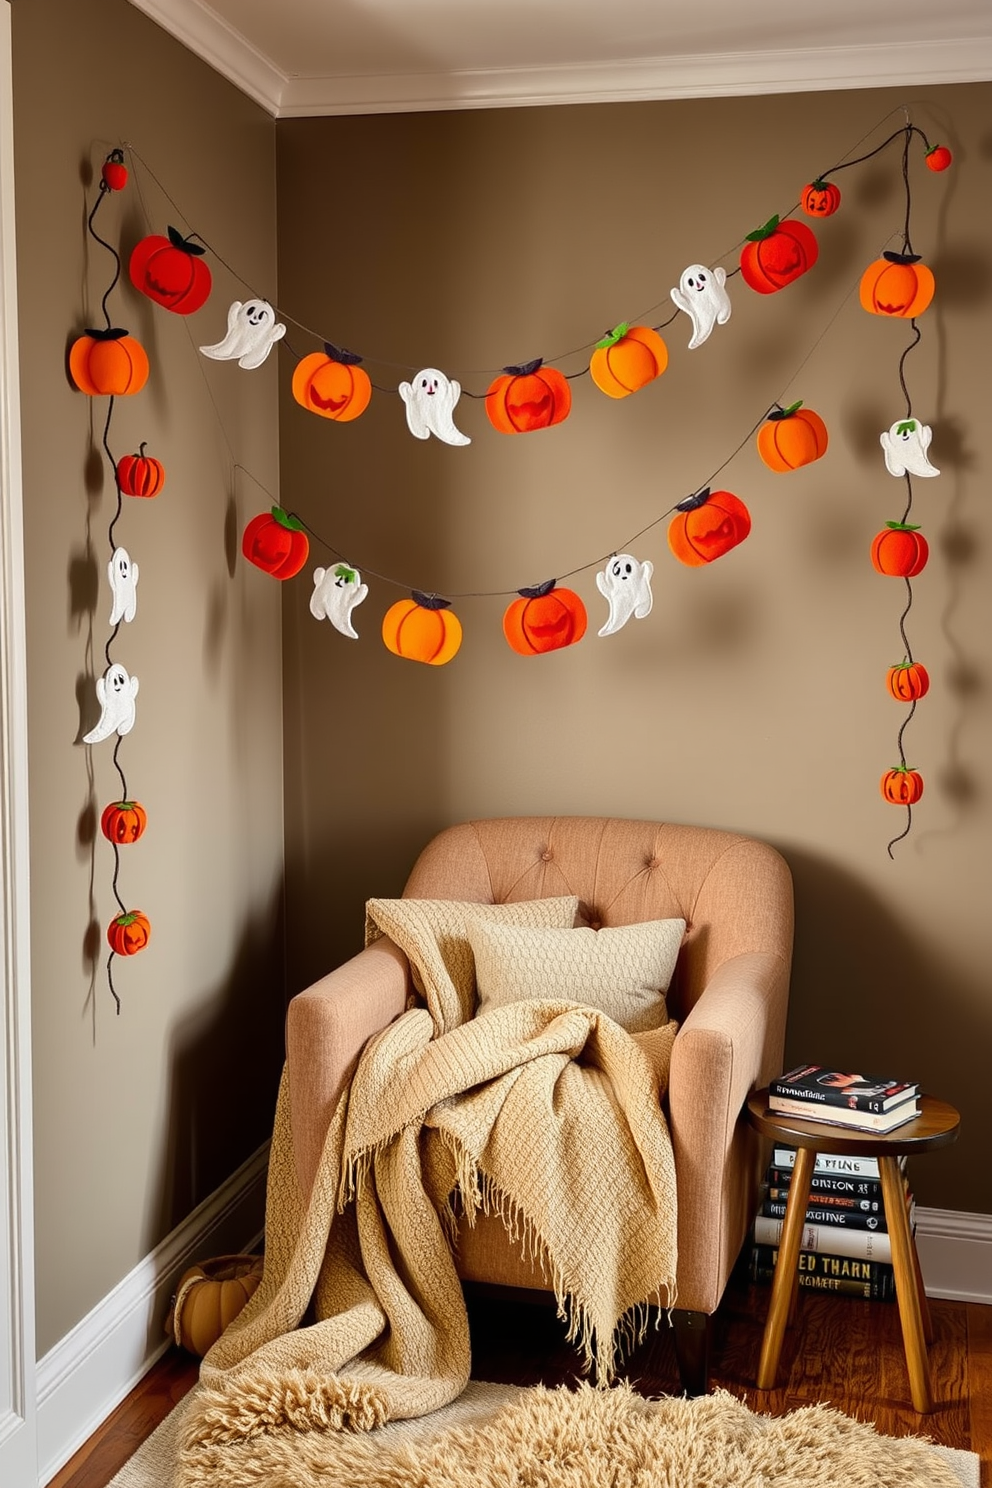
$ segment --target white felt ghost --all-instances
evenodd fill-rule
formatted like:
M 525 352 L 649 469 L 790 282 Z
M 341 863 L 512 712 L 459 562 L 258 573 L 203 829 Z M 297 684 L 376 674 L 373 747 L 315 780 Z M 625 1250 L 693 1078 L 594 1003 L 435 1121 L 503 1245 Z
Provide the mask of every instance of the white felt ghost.
M 135 697 L 139 688 L 138 679 L 130 675 L 121 664 L 111 664 L 103 677 L 96 680 L 96 694 L 101 707 L 101 716 L 97 724 L 83 738 L 83 742 L 91 744 L 103 741 L 115 733 L 122 736 L 130 732 L 134 725 L 136 716 Z
M 126 549 L 117 546 L 108 565 L 108 577 L 113 596 L 113 604 L 109 622 L 112 627 L 123 621 L 130 623 L 136 616 L 136 587 L 139 576 L 138 564 L 132 561 Z
M 274 344 L 285 335 L 286 325 L 277 322 L 273 308 L 266 300 L 254 300 L 247 302 L 233 301 L 228 311 L 227 332 L 223 340 L 216 344 L 199 348 L 202 354 L 216 360 L 237 360 L 240 367 L 248 370 L 256 368 L 264 362 Z
M 884 453 L 886 468 L 894 476 L 899 477 L 908 474 L 924 477 L 934 477 L 940 475 L 940 470 L 931 464 L 927 454 L 932 438 L 932 429 L 915 418 L 910 417 L 895 422 L 888 431 L 881 434 L 880 440 Z
M 650 583 L 655 566 L 649 561 L 641 561 L 624 552 L 611 558 L 605 569 L 596 575 L 597 586 L 609 605 L 609 615 L 598 636 L 612 635 L 622 628 L 632 616 L 639 619 L 645 618 L 652 610 L 653 598 Z
M 472 440 L 458 430 L 453 421 L 453 411 L 461 395 L 461 385 L 434 368 L 426 368 L 418 372 L 412 383 L 401 382 L 398 390 L 406 406 L 407 421 L 411 434 L 420 439 L 427 439 L 431 434 L 451 445 L 468 445 Z
M 716 324 L 725 325 L 732 314 L 732 304 L 725 288 L 726 272 L 720 265 L 711 270 L 700 264 L 691 264 L 683 271 L 677 288 L 671 288 L 670 295 L 677 308 L 689 315 L 693 325 L 693 334 L 687 346 L 694 350 L 708 338 Z
M 318 620 L 326 618 L 343 635 L 353 638 L 359 638 L 351 619 L 352 611 L 367 597 L 368 587 L 362 580 L 360 572 L 343 563 L 330 570 L 318 566 L 313 573 L 314 588 L 310 600 L 310 611 Z

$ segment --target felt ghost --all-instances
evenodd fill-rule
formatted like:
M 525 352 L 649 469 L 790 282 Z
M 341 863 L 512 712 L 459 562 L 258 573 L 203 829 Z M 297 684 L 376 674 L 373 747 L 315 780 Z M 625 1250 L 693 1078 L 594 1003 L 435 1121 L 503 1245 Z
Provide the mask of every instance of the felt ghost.
M 420 439 L 426 439 L 432 434 L 450 445 L 468 445 L 472 440 L 458 430 L 453 421 L 453 411 L 461 395 L 461 385 L 434 368 L 426 368 L 418 372 L 412 383 L 401 382 L 398 390 L 406 406 L 407 421 L 411 434 Z
M 936 477 L 941 472 L 930 463 L 927 452 L 932 438 L 932 429 L 918 420 L 910 417 L 895 422 L 888 431 L 881 434 L 880 438 L 887 470 L 894 476 L 899 477 L 908 474 L 924 477 Z
M 346 564 L 342 563 L 331 569 L 317 567 L 313 573 L 314 587 L 310 600 L 310 611 L 318 620 L 327 618 L 336 629 L 346 636 L 358 639 L 358 634 L 354 628 L 351 617 L 352 611 L 367 597 L 368 587 L 362 580 L 360 572 Z
M 135 697 L 139 688 L 138 679 L 130 675 L 121 664 L 111 664 L 103 677 L 96 680 L 96 694 L 101 707 L 100 721 L 82 738 L 84 743 L 91 744 L 103 741 L 115 733 L 122 736 L 130 732 L 134 725 L 136 716 Z
M 645 618 L 652 609 L 653 599 L 650 583 L 655 568 L 650 561 L 641 562 L 631 555 L 624 553 L 612 557 L 604 570 L 596 574 L 597 586 L 609 605 L 609 615 L 598 636 L 612 635 L 622 628 L 632 616 L 639 619 Z
M 222 341 L 213 345 L 199 347 L 202 354 L 215 360 L 235 360 L 244 369 L 255 369 L 263 363 L 274 344 L 285 335 L 286 325 L 277 322 L 273 308 L 266 300 L 253 300 L 248 302 L 233 301 L 228 311 L 227 332 Z
M 687 346 L 694 350 L 708 338 L 716 324 L 725 325 L 732 314 L 731 302 L 725 287 L 726 271 L 719 266 L 711 270 L 700 264 L 691 264 L 683 271 L 677 288 L 671 288 L 670 295 L 677 308 L 689 315 L 693 325 L 693 334 Z
M 132 561 L 126 549 L 118 546 L 114 551 L 107 570 L 113 597 L 113 604 L 109 622 L 113 627 L 123 621 L 130 623 L 136 616 L 136 587 L 139 576 L 138 564 Z

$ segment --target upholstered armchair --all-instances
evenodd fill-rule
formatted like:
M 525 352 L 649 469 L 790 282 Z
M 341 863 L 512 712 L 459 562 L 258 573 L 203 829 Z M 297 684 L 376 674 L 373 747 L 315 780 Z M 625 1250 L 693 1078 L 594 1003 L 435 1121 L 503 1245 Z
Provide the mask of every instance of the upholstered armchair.
M 772 847 L 734 832 L 614 818 L 534 817 L 475 821 L 448 828 L 425 846 L 406 884 L 403 896 L 497 903 L 574 894 L 593 928 L 681 917 L 687 928 L 669 996 L 669 1010 L 680 1026 L 674 1041 L 666 1108 L 674 1148 L 678 1212 L 677 1306 L 672 1314 L 682 1386 L 690 1394 L 706 1393 L 712 1321 L 755 1211 L 764 1154 L 741 1113 L 746 1097 L 782 1069 L 793 932 L 792 882 L 787 864 Z M 287 1025 L 287 1049 L 295 1159 L 302 1192 L 309 1193 L 328 1123 L 365 1041 L 404 1011 L 411 988 L 408 960 L 392 941 L 382 938 L 290 1001 Z M 458 1271 L 465 1282 L 549 1290 L 550 1280 L 512 1244 L 498 1217 L 482 1218 L 459 1235 Z

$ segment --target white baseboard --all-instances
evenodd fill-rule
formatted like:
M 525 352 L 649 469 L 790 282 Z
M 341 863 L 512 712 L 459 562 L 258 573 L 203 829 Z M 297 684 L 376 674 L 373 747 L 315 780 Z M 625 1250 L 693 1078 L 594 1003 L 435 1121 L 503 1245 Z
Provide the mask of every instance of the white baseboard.
M 992 1304 L 992 1215 L 917 1207 L 916 1212 L 916 1242 L 927 1296 L 987 1304 Z
M 185 1269 L 208 1256 L 246 1252 L 257 1246 L 263 1228 L 268 1147 L 267 1142 L 148 1255 L 85 1317 L 37 1363 L 38 1484 L 46 1485 L 138 1382 L 170 1344 L 163 1327 L 179 1277 Z

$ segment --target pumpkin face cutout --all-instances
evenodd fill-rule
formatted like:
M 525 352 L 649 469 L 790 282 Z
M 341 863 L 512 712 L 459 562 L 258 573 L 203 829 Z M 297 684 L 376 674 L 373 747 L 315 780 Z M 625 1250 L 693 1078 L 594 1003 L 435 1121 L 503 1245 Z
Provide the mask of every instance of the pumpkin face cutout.
M 887 689 L 893 698 L 901 702 L 914 702 L 925 696 L 929 689 L 930 683 L 929 675 L 925 667 L 918 663 L 903 662 L 888 669 L 886 680 Z
M 103 395 L 122 396 L 135 394 L 143 388 L 149 375 L 148 357 L 140 343 L 120 327 L 104 330 L 89 329 L 73 343 L 69 353 L 69 372 L 75 387 L 89 396 Z
M 804 212 L 811 217 L 824 218 L 836 212 L 840 204 L 841 194 L 836 184 L 818 178 L 804 187 L 801 198 L 801 205 Z
M 116 466 L 117 484 L 123 494 L 141 498 L 154 498 L 159 492 L 165 483 L 165 472 L 163 464 L 157 459 L 145 455 L 145 444 L 141 443 L 138 454 L 122 456 Z
M 818 255 L 818 244 L 815 236 L 807 225 L 795 219 L 780 220 L 776 215 L 761 228 L 750 234 L 740 257 L 741 274 L 746 283 L 757 292 L 767 294 L 776 292 L 798 278 L 816 263 Z
M 387 611 L 382 624 L 382 638 L 388 650 L 398 656 L 436 666 L 445 664 L 455 656 L 462 642 L 462 627 L 448 600 L 414 591 L 411 598 L 398 601 Z
M 119 846 L 127 845 L 135 842 L 141 837 L 147 824 L 147 815 L 144 807 L 136 801 L 120 801 L 109 804 L 104 810 L 101 816 L 101 831 L 107 840 Z
M 129 262 L 129 275 L 135 287 L 153 301 L 178 314 L 187 315 L 201 308 L 209 296 L 212 286 L 212 276 L 203 256 L 206 250 L 170 226 L 167 230 L 169 236 L 151 235 L 141 240 L 133 250 Z
M 677 514 L 668 528 L 668 543 L 675 557 L 688 566 L 701 566 L 721 556 L 745 540 L 750 531 L 751 521 L 748 509 L 735 495 L 726 491 L 711 492 L 707 489 L 688 498 L 676 507 Z
M 135 910 L 122 913 L 113 920 L 107 930 L 107 939 L 113 951 L 118 955 L 127 956 L 135 954 L 146 946 L 150 938 L 151 929 L 149 920 L 143 912 Z
M 581 597 L 569 588 L 556 586 L 556 581 L 552 579 L 543 584 L 518 591 L 519 597 L 508 606 L 503 618 L 504 635 L 511 648 L 519 654 L 527 656 L 545 653 L 574 644 L 584 637 L 587 626 L 587 613 Z
M 311 353 L 298 363 L 292 379 L 292 390 L 295 400 L 305 409 L 322 417 L 341 422 L 355 420 L 368 407 L 372 394 L 372 385 L 368 375 L 359 364 L 360 358 L 354 354 L 339 350 L 326 342 L 324 352 Z
M 662 374 L 668 365 L 667 347 L 661 337 L 652 328 L 623 324 L 618 326 L 599 343 L 590 360 L 590 373 L 595 384 L 608 396 L 622 398 L 639 389 Z
M 822 418 L 812 410 L 803 408 L 801 401 L 787 408 L 774 411 L 758 432 L 756 441 L 759 454 L 766 465 L 774 471 L 781 472 L 792 470 L 821 458 L 828 446 L 828 433 Z
M 877 572 L 886 576 L 913 577 L 922 571 L 928 561 L 929 553 L 928 543 L 918 528 L 901 522 L 889 522 L 884 530 L 878 533 L 873 540 L 870 551 L 873 565 Z
M 571 390 L 565 375 L 553 368 L 544 366 L 541 358 L 526 364 L 508 367 L 489 387 L 485 401 L 486 411 L 491 423 L 498 431 L 511 434 L 528 432 L 552 426 L 566 419 L 571 409 Z
M 917 771 L 903 765 L 889 770 L 881 777 L 880 786 L 883 797 L 892 804 L 911 806 L 920 799 L 923 793 L 924 785 L 923 778 Z
M 925 310 L 931 302 L 935 291 L 934 274 L 918 255 L 887 252 L 871 264 L 861 277 L 859 293 L 862 307 L 870 313 L 900 318 L 914 318 Z
M 309 541 L 300 521 L 275 505 L 269 513 L 261 513 L 246 524 L 242 540 L 242 551 L 245 558 L 256 566 L 280 580 L 286 580 L 298 574 L 306 562 L 309 554 Z

